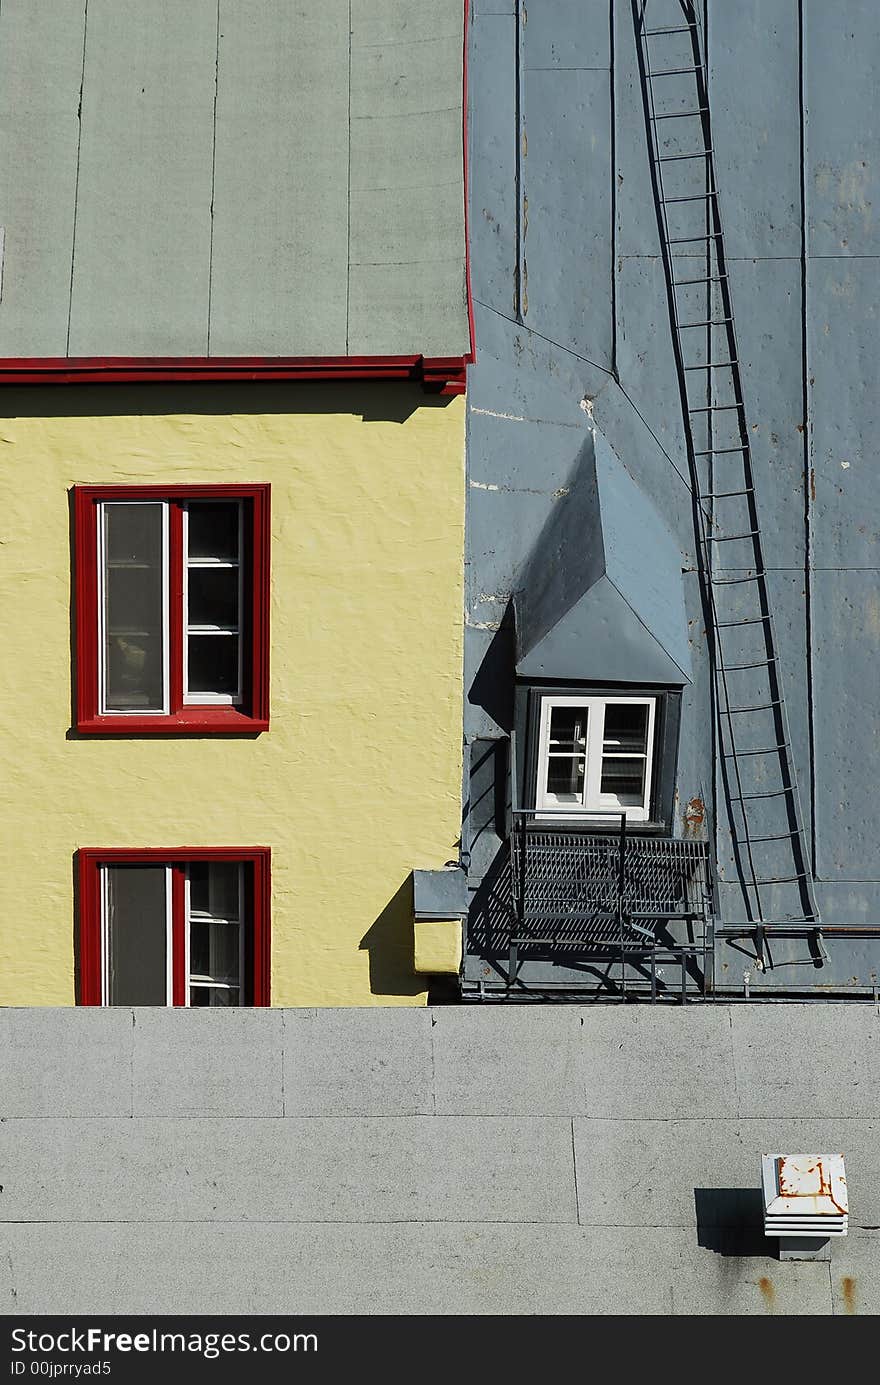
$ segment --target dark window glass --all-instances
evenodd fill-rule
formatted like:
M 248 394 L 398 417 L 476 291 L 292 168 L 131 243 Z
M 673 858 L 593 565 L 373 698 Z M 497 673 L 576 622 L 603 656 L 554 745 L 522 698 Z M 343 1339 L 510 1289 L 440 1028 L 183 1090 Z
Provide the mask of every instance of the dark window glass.
M 108 866 L 106 872 L 108 931 L 108 1003 L 112 1005 L 165 1005 L 167 1001 L 167 946 L 166 869 L 158 866 Z
M 163 506 L 156 504 L 108 504 L 104 506 L 105 563 L 104 571 L 105 673 L 105 697 L 107 710 L 129 710 L 162 711 L 164 703 L 163 631 Z
M 235 502 L 206 502 L 192 501 L 187 504 L 188 518 L 188 556 L 190 560 L 211 559 L 218 561 L 237 561 L 239 557 L 239 504 Z
M 188 625 L 193 626 L 212 626 L 235 630 L 238 626 L 238 593 L 239 573 L 238 568 L 206 567 L 192 567 L 188 568 Z
M 620 751 L 634 753 L 647 751 L 648 707 L 643 705 L 610 704 L 605 707 L 604 738 L 604 748 L 606 752 Z
M 191 693 L 217 693 L 235 695 L 238 689 L 238 635 L 189 635 L 188 640 L 188 688 Z

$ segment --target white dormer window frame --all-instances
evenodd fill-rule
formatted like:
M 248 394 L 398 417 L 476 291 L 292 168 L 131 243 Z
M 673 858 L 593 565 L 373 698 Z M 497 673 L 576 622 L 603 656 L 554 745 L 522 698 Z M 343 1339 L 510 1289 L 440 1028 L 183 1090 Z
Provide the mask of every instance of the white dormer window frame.
M 619 821 L 622 812 L 629 822 L 648 822 L 651 818 L 651 799 L 654 779 L 655 731 L 658 697 L 651 696 L 546 695 L 541 697 L 535 807 L 546 821 L 570 818 L 594 822 Z M 644 718 L 633 717 L 633 731 L 628 736 L 608 723 L 607 709 L 617 707 L 644 708 Z M 569 721 L 570 736 L 554 735 L 562 721 Z M 564 714 L 569 710 L 575 714 L 568 719 Z M 562 711 L 563 717 L 554 717 L 555 711 Z M 616 791 L 613 786 L 615 779 L 620 781 Z

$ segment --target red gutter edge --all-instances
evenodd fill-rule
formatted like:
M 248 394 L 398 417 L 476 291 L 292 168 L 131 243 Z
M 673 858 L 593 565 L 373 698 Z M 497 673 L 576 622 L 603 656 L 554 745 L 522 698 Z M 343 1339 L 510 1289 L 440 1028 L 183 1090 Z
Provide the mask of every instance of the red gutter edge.
M 422 356 L 360 357 L 140 357 L 0 358 L 0 385 L 62 384 L 176 381 L 357 380 L 407 380 L 421 382 L 428 391 L 448 395 L 465 393 L 466 366 L 472 360 L 472 356 L 427 359 Z

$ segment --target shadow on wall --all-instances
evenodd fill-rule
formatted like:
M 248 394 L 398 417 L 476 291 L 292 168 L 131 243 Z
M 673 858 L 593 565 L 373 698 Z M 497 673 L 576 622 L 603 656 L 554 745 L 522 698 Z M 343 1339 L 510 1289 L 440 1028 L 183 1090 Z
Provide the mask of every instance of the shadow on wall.
M 766 1258 L 774 1254 L 774 1244 L 763 1235 L 763 1202 L 760 1188 L 694 1188 L 698 1245 L 725 1256 L 754 1257 Z
M 365 422 L 380 421 L 404 424 L 419 408 L 447 408 L 453 397 L 427 391 L 420 383 L 409 381 L 339 381 L 231 381 L 161 382 L 35 386 L 4 389 L 0 413 L 2 418 L 133 417 L 174 415 L 347 414 L 360 416 Z
M 512 728 L 514 712 L 515 658 L 515 634 L 512 602 L 510 603 L 475 675 L 467 696 L 469 704 L 481 707 L 502 730 L 509 733 Z
M 414 960 L 413 886 L 411 872 L 362 938 L 358 948 L 369 952 L 370 993 L 380 996 L 414 996 L 424 993 L 428 988 L 428 978 L 416 975 L 413 970 Z

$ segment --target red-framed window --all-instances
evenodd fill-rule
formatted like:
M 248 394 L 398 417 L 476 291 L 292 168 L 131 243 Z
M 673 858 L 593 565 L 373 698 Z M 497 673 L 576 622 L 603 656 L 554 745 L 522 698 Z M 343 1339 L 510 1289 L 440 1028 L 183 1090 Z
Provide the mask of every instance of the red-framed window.
M 212 733 L 258 732 L 268 728 L 269 485 L 83 486 L 74 487 L 75 549 L 77 731 L 88 733 L 138 734 L 179 732 Z
M 79 1001 L 82 1005 L 269 1006 L 270 1000 L 270 849 L 261 848 L 81 849 L 78 854 L 80 972 Z

